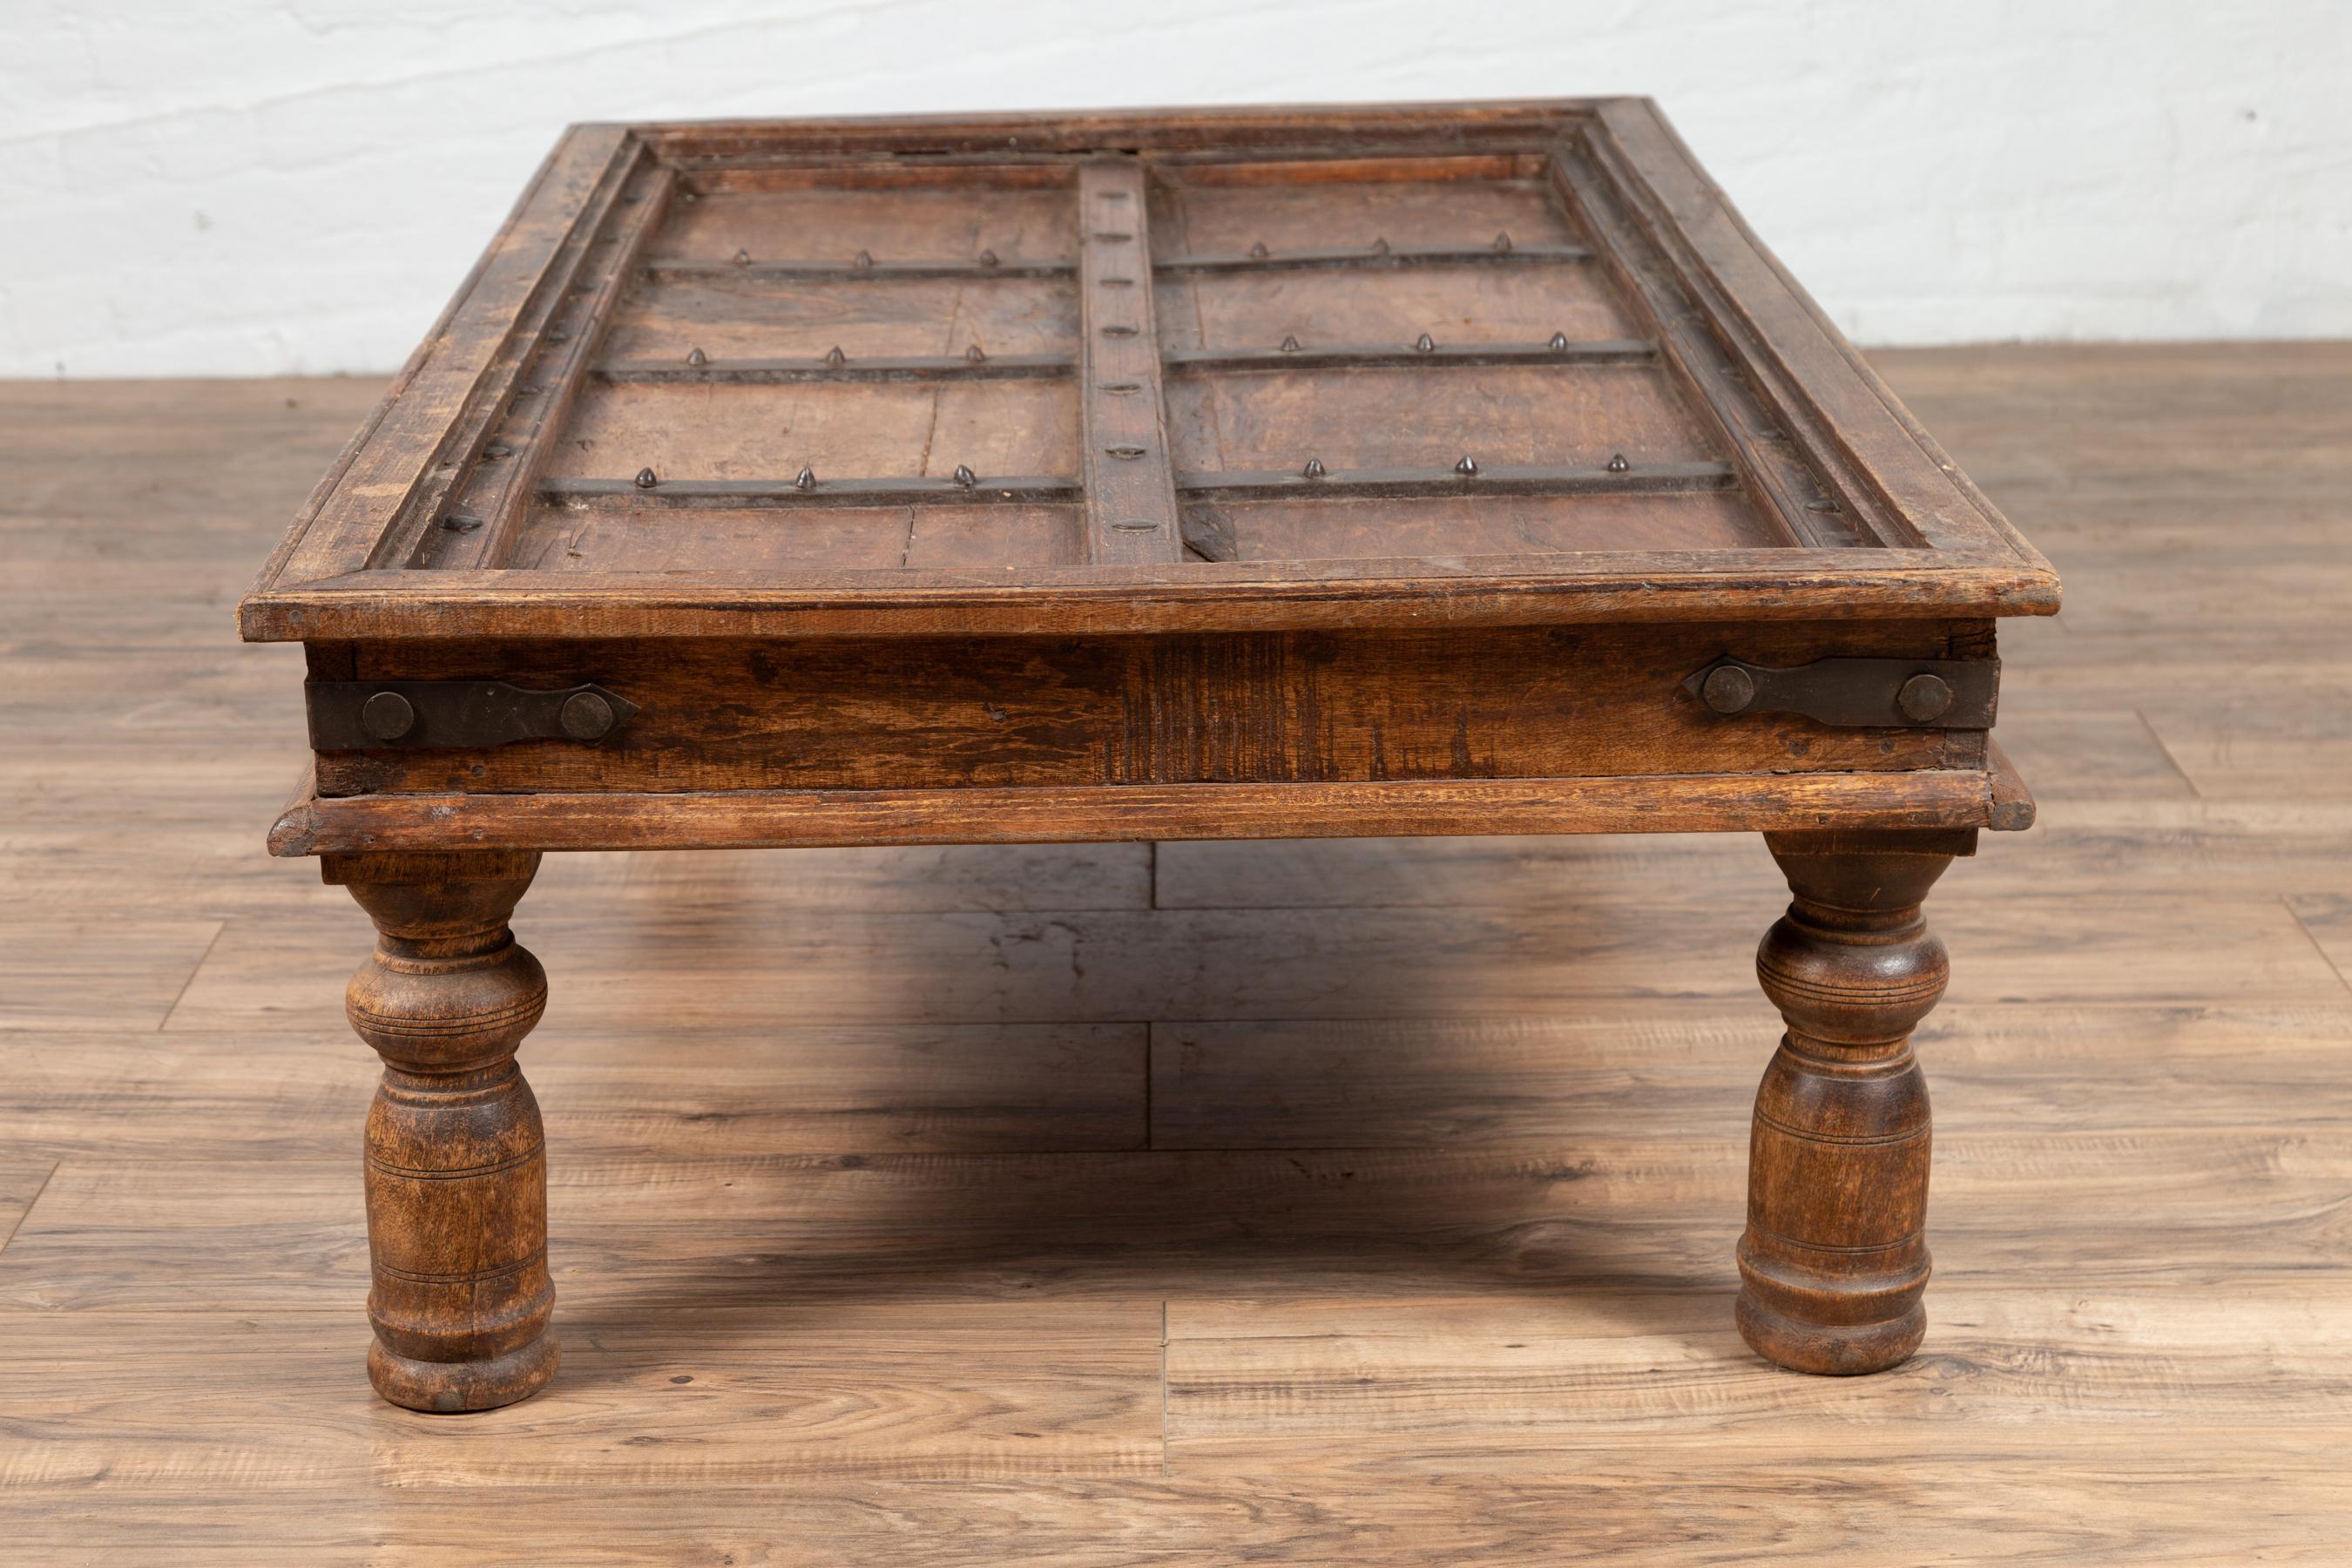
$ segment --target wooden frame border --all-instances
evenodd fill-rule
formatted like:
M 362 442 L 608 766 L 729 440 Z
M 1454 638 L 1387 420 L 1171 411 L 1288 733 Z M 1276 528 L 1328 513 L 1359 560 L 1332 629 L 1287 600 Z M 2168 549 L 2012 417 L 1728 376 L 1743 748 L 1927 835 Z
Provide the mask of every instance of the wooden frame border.
M 268 837 L 271 854 L 282 857 L 369 851 L 588 850 L 1592 833 L 2029 827 L 2035 809 L 2021 780 L 1996 749 L 1987 771 L 1652 775 L 1328 784 L 1219 784 L 851 790 L 318 795 L 309 767 Z

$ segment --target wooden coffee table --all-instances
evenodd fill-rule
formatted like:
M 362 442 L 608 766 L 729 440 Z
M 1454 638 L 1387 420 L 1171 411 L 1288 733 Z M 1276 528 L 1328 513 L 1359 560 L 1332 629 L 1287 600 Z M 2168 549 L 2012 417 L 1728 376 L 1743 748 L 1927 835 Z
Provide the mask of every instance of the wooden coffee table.
M 314 494 L 240 608 L 247 638 L 303 642 L 314 767 L 269 837 L 274 854 L 319 856 L 381 931 L 348 993 L 351 1022 L 386 1063 L 365 1140 L 375 1387 L 418 1410 L 485 1409 L 529 1395 L 555 1372 L 540 1116 L 513 1054 L 543 1010 L 544 975 L 507 927 L 543 852 L 590 849 L 1385 835 L 1761 831 L 1795 895 L 1759 953 L 1763 987 L 1789 1025 L 1758 1093 L 1738 1320 L 1750 1344 L 1784 1367 L 1853 1373 L 1900 1363 L 1922 1337 L 1929 1104 L 1907 1037 L 1946 984 L 1921 899 L 1980 829 L 2026 826 L 2033 807 L 1994 745 L 1996 617 L 2054 612 L 2058 582 L 1756 241 L 1647 100 L 579 127 L 566 134 L 455 301 Z

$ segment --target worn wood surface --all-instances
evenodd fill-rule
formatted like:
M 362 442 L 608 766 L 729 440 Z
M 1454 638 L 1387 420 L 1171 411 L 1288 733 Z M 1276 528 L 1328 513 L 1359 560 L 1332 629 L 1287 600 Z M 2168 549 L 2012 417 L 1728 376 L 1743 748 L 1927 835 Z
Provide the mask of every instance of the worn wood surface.
M 1694 620 L 2030 616 L 2055 609 L 2057 579 L 1811 308 L 1644 100 L 1037 117 L 1020 129 L 973 118 L 576 127 L 241 607 L 255 640 L 1006 633 L 1201 632 L 1431 624 L 1610 623 L 1643 601 Z M 917 550 L 932 508 L 971 509 L 955 550 Z
M 301 756 L 284 706 L 301 657 L 229 641 L 244 573 L 381 388 L 342 382 L 0 388 L 13 445 L 1 493 L 0 888 L 0 1552 L 14 1561 L 280 1563 L 1309 1561 L 2342 1561 L 2352 1549 L 2341 1456 L 2352 1435 L 2345 1050 L 2352 1039 L 2352 675 L 2340 628 L 2352 615 L 2352 351 L 2316 346 L 1901 353 L 1877 365 L 2069 575 L 2063 620 L 2009 630 L 2001 737 L 2035 786 L 2042 819 L 1952 866 L 1927 906 L 1953 958 L 1950 991 L 1913 1038 L 1937 1104 L 1929 1331 L 1911 1363 L 1869 1380 L 1796 1378 L 1751 1356 L 1729 1321 L 1752 1094 L 1780 1026 L 1749 959 L 1789 890 L 1754 837 L 1497 838 L 550 857 L 516 922 L 551 973 L 551 1007 L 523 1054 L 547 1112 L 563 1374 L 509 1410 L 439 1418 L 386 1407 L 359 1381 L 366 1216 L 351 1149 L 378 1071 L 338 1004 L 371 927 L 346 894 L 254 845 Z

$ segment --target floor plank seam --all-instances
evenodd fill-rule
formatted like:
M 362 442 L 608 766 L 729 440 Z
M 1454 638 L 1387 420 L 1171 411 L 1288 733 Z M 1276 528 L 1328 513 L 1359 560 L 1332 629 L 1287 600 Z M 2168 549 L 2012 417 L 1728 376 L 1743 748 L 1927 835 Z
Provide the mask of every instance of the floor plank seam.
M 2329 954 L 2325 947 L 2296 909 L 2291 897 L 2284 894 L 2279 896 L 2281 903 L 2296 927 L 2347 993 L 2352 994 L 2352 979 L 2347 979 L 2343 970 Z
M 48 1189 L 63 1162 L 52 1162 L 34 1194 L 9 1228 L 5 1237 L 0 1237 L 0 1255 L 4 1255 L 37 1208 Z M 1163 1315 L 1163 1342 L 1165 1337 Z
M 227 930 L 230 921 L 225 918 L 215 922 L 215 930 L 190 970 L 169 1006 L 155 1026 L 155 1032 L 160 1034 L 167 1031 L 170 1021 L 194 984 L 195 980 Z
M 2190 776 L 2163 736 L 2143 709 L 2134 708 L 2134 714 L 2173 771 L 2190 792 L 2191 796 L 2200 801 L 2204 798 L 2194 779 Z

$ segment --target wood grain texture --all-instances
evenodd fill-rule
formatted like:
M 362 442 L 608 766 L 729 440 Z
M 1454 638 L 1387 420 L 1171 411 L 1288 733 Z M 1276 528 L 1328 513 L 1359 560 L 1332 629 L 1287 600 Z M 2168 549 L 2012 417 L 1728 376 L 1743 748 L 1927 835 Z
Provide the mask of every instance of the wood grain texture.
M 537 854 L 331 857 L 321 863 L 327 881 L 346 887 L 377 927 L 377 945 L 346 987 L 346 1014 L 355 1032 L 384 1059 L 384 1074 L 366 1119 L 363 1168 L 373 1281 L 367 1314 L 375 1334 L 366 1363 L 376 1390 L 395 1405 L 443 1414 L 494 1408 L 530 1396 L 555 1373 L 561 1352 L 549 1327 L 554 1300 L 546 1259 L 545 1141 L 537 1102 L 513 1059 L 516 1047 L 544 1014 L 547 980 L 535 957 L 515 942 L 507 921 L 539 867 Z
M 63 1023 L 0 1032 L 0 1519 L 13 1560 L 261 1565 L 1038 1561 L 2340 1562 L 2352 1552 L 2340 1463 L 2352 1133 L 2339 1090 L 2352 1015 L 2339 898 L 2352 882 L 2352 808 L 2325 759 L 2352 682 L 2339 624 L 2352 556 L 2336 521 L 2352 472 L 2352 352 L 2310 345 L 1902 352 L 1879 368 L 2071 574 L 2062 621 L 2004 626 L 2003 739 L 2042 798 L 2032 829 L 1991 837 L 1932 896 L 1954 977 L 1913 1041 L 1937 1097 L 1932 1327 L 1913 1362 L 1872 1380 L 1800 1379 L 1767 1368 L 1728 1327 L 1748 1109 L 1773 1017 L 1747 955 L 1787 889 L 1753 837 L 1662 835 L 550 857 L 516 922 L 554 983 L 528 1057 L 556 1157 L 549 1205 L 567 1366 L 544 1394 L 505 1410 L 437 1418 L 383 1406 L 358 1379 L 366 1220 L 348 1148 L 375 1075 L 335 1004 L 370 925 L 342 891 L 251 851 L 297 761 L 283 702 L 299 663 L 226 643 L 236 584 L 377 389 L 343 382 L 5 387 L 0 639 L 9 723 L 39 743 L 0 748 L 0 887 L 22 900 L 9 941 L 66 909 L 92 933 L 79 962 L 139 981 L 49 984 L 47 956 L 9 971 L 0 999 Z M 224 926 L 209 954 L 138 935 L 146 922 Z M 2221 508 L 2242 526 L 2233 555 L 2192 549 Z
M 905 636 L 951 629 L 1038 634 L 1427 625 L 1430 599 L 1502 595 L 1527 624 L 1619 620 L 1671 585 L 1694 620 L 1810 612 L 1855 617 L 2049 614 L 2057 581 L 1793 288 L 1643 100 L 1541 105 L 1033 117 L 1018 133 L 985 118 L 581 128 L 566 142 L 411 374 L 372 419 L 241 608 L 254 640 L 478 637 Z M 667 485 L 750 484 L 787 531 L 869 481 L 938 472 L 978 495 L 989 477 L 1033 477 L 1080 500 L 1083 552 L 1040 551 L 1025 531 L 950 571 L 889 545 L 895 517 L 804 530 L 782 549 L 707 528 L 648 549 L 667 511 L 574 529 L 555 554 L 523 491 L 542 473 L 567 510 L 620 510 Z M 1360 512 L 1349 535 L 1260 540 L 1246 558 L 1186 550 L 1177 502 L 1223 475 L 1411 471 L 1475 520 L 1455 539 L 1384 531 Z M 1600 491 L 1694 461 L 1720 471 L 1738 518 L 1671 506 L 1597 509 L 1573 524 L 1513 527 L 1517 466 L 1591 470 Z M 1009 485 L 1013 512 L 1034 528 L 1038 499 Z M 577 602 L 592 587 L 618 624 L 604 628 Z M 1444 612 L 1491 620 L 1493 604 Z
M 541 690 L 594 682 L 640 710 L 604 744 L 585 747 L 559 738 L 514 745 L 321 752 L 316 775 L 321 798 L 410 793 L 527 795 L 576 791 L 661 795 L 690 791 L 820 789 L 850 805 L 866 792 L 1227 784 L 1318 784 L 1416 781 L 1580 784 L 1596 777 L 1977 770 L 1983 784 L 1983 731 L 1826 727 L 1790 714 L 1717 715 L 1683 685 L 1727 650 L 1758 664 L 1790 668 L 1826 658 L 1942 658 L 1982 654 L 1981 623 L 1895 623 L 1131 638 L 808 639 L 786 643 L 367 644 L 321 680 L 502 679 Z M 1071 814 L 1069 837 L 1087 837 L 1085 816 Z

